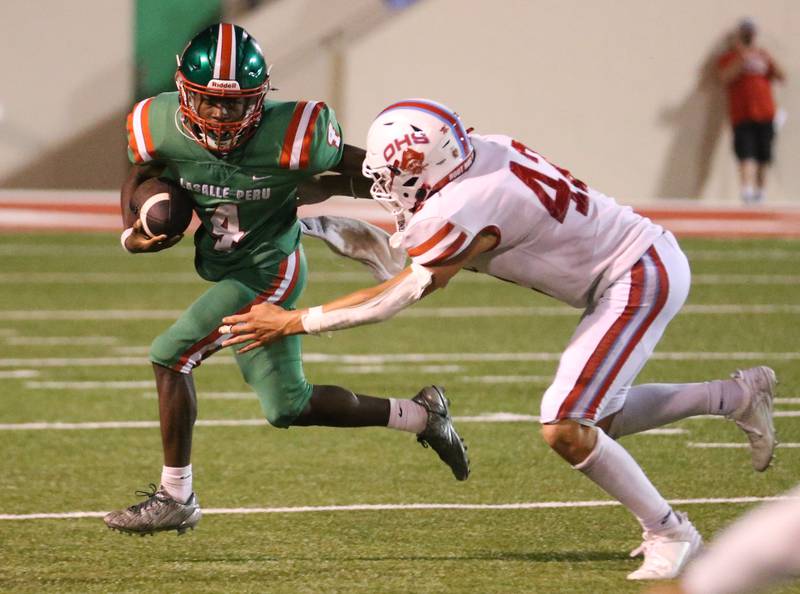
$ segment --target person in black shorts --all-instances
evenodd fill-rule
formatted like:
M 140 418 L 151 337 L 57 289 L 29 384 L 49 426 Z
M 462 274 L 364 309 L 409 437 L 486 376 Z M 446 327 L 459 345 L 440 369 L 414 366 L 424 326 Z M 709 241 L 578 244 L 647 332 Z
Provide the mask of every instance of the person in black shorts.
M 757 203 L 763 200 L 767 167 L 772 159 L 772 145 L 775 133 L 773 121 L 777 112 L 771 86 L 772 81 L 783 81 L 786 75 L 768 52 L 755 44 L 756 26 L 752 19 L 746 18 L 741 20 L 733 37 L 732 47 L 718 59 L 718 77 L 727 88 L 729 103 L 729 113 L 734 133 L 734 151 L 739 163 L 742 200 L 746 203 Z

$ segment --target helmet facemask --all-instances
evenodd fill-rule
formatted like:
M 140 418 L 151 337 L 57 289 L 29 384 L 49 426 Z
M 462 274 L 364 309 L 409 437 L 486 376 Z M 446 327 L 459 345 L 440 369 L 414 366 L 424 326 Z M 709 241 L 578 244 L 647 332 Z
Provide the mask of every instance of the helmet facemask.
M 213 81 L 207 86 L 199 85 L 187 80 L 179 71 L 176 76 L 176 81 L 180 94 L 180 106 L 184 127 L 193 139 L 210 151 L 222 155 L 227 154 L 248 139 L 256 130 L 261 118 L 263 102 L 268 88 L 268 83 L 262 87 L 242 90 L 213 88 L 214 83 L 230 83 L 230 81 Z M 220 117 L 204 117 L 202 112 L 216 111 Z

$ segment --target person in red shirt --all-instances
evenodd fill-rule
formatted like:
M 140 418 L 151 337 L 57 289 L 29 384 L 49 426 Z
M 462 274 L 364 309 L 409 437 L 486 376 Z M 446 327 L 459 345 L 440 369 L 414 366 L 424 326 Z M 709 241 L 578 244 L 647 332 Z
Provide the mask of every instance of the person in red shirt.
M 774 136 L 773 122 L 776 110 L 771 87 L 772 80 L 784 81 L 785 74 L 768 52 L 755 44 L 757 28 L 753 19 L 746 18 L 741 20 L 736 31 L 732 48 L 721 56 L 718 63 L 718 72 L 721 82 L 727 86 L 729 103 L 729 113 L 734 133 L 734 149 L 739 165 L 742 200 L 746 203 L 759 203 L 764 197 L 766 171 L 772 158 L 772 144 Z

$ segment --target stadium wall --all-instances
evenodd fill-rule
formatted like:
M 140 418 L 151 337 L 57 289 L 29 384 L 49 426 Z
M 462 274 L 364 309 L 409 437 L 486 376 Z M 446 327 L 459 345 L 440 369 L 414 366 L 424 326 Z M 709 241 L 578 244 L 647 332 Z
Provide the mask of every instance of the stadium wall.
M 779 102 L 790 116 L 776 143 L 776 160 L 769 190 L 770 201 L 800 201 L 800 169 L 795 158 L 800 151 L 800 6 L 796 0 L 672 0 L 668 2 L 642 2 L 638 0 L 504 0 L 493 2 L 454 0 L 428 0 L 419 2 L 370 35 L 348 45 L 345 59 L 346 69 L 345 100 L 340 108 L 351 140 L 363 139 L 372 115 L 389 102 L 403 97 L 422 96 L 439 99 L 460 112 L 466 124 L 481 132 L 510 133 L 601 190 L 629 202 L 665 197 L 695 197 L 732 202 L 738 201 L 738 186 L 723 91 L 711 76 L 713 61 L 727 34 L 742 16 L 752 15 L 760 25 L 760 42 L 774 54 L 787 72 L 788 84 L 776 90 Z
M 428 96 L 451 104 L 479 132 L 509 132 L 600 189 L 628 202 L 641 202 L 663 197 L 692 197 L 736 205 L 737 183 L 722 91 L 709 76 L 711 60 L 731 28 L 742 15 L 753 15 L 761 25 L 761 41 L 782 63 L 790 78 L 777 97 L 790 116 L 776 143 L 777 160 L 771 178 L 769 202 L 800 203 L 800 171 L 793 158 L 800 150 L 798 73 L 800 69 L 800 4 L 794 0 L 677 0 L 645 3 L 634 0 L 505 0 L 489 3 L 473 0 L 421 0 L 404 11 L 391 11 L 382 0 L 274 0 L 236 19 L 259 39 L 274 67 L 275 98 L 307 97 L 326 100 L 337 109 L 349 142 L 361 145 L 372 116 L 386 103 L 406 96 Z M 133 0 L 82 0 L 80 10 L 53 0 L 36 3 L 13 2 L 4 8 L 0 49 L 14 58 L 10 81 L 0 93 L 0 188 L 116 188 L 125 171 L 124 118 L 133 97 Z

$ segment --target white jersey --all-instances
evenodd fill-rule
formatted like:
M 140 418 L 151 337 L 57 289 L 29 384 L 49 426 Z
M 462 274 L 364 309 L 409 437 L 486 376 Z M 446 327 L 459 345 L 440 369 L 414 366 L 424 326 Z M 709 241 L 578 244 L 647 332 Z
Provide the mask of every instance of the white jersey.
M 592 189 L 518 142 L 501 135 L 470 135 L 476 158 L 468 170 L 424 202 L 423 207 L 413 214 L 402 236 L 402 243 L 414 262 L 423 265 L 433 265 L 449 259 L 463 251 L 480 232 L 491 229 L 500 237 L 495 248 L 479 256 L 471 266 L 476 270 L 552 296 L 575 307 L 584 307 L 634 265 L 663 232 L 662 228 L 605 195 Z

